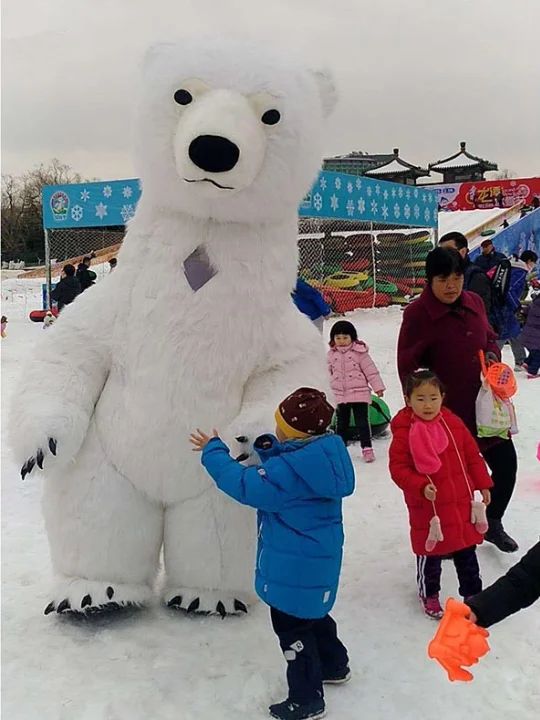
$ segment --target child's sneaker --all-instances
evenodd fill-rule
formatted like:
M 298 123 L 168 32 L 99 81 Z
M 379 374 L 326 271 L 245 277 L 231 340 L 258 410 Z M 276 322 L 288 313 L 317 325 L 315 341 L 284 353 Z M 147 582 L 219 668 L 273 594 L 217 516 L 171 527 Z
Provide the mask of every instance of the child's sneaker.
M 362 453 L 364 460 L 366 463 L 370 463 L 374 462 L 375 458 L 374 452 L 372 448 L 368 447 L 362 449 Z
M 270 715 L 279 720 L 307 720 L 311 718 L 321 718 L 325 716 L 326 712 L 324 700 L 321 698 L 305 704 L 299 704 L 287 699 L 281 703 L 272 705 L 269 708 Z
M 349 681 L 352 674 L 350 669 L 347 665 L 345 667 L 336 671 L 332 673 L 326 674 L 323 678 L 323 683 L 325 684 L 336 685 L 343 684 Z
M 533 374 L 529 373 L 527 375 L 528 380 L 529 379 L 535 379 L 540 378 L 540 373 Z
M 442 618 L 443 614 L 443 609 L 440 603 L 438 594 L 424 598 L 420 596 L 420 600 L 423 606 L 425 614 L 430 618 L 438 620 Z

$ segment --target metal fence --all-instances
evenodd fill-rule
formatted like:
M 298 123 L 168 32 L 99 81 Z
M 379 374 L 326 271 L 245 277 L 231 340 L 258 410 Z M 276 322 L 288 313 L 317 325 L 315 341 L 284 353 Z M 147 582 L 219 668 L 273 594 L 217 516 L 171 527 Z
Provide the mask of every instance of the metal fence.
M 342 313 L 361 308 L 379 307 L 406 303 L 410 297 L 420 293 L 423 287 L 425 257 L 434 244 L 434 230 L 427 228 L 412 228 L 407 226 L 351 220 L 301 217 L 299 221 L 299 273 L 308 282 L 320 290 L 335 313 Z M 125 234 L 125 227 L 103 228 L 65 228 L 46 231 L 47 280 L 52 281 L 58 278 L 64 265 L 68 262 L 77 265 L 83 257 L 95 252 L 92 267 L 99 277 L 106 272 L 106 262 L 117 253 Z
M 395 304 L 404 304 L 412 297 L 423 290 L 425 258 L 436 242 L 434 229 L 418 228 L 369 222 L 312 218 L 301 218 L 299 229 L 299 274 L 308 282 L 320 290 L 334 312 L 339 314 L 361 308 L 383 307 Z

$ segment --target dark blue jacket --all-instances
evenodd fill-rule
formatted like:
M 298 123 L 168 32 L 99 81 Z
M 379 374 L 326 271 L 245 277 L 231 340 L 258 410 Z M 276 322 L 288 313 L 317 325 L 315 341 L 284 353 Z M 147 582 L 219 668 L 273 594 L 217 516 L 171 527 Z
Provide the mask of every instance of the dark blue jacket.
M 352 494 L 354 487 L 354 471 L 349 455 L 341 438 L 331 434 L 304 440 L 292 440 L 280 443 L 271 435 L 263 436 L 271 445 L 269 449 L 260 450 L 261 438 L 255 444 L 263 465 L 246 467 L 231 458 L 227 447 L 220 439 L 212 439 L 203 450 L 202 464 L 221 490 L 239 502 L 258 509 L 258 543 L 255 582 L 256 592 L 265 603 L 290 615 L 302 618 L 319 618 L 325 616 L 334 605 L 339 581 L 343 548 L 342 498 Z
M 480 254 L 474 261 L 476 265 L 482 269 L 486 273 L 507 258 L 505 255 L 495 250 L 494 250 L 488 255 Z
M 507 295 L 503 307 L 497 310 L 498 336 L 500 340 L 506 340 L 520 335 L 521 329 L 516 317 L 516 313 L 521 306 L 520 299 L 527 281 L 528 268 L 524 262 L 518 260 L 511 263 L 510 277 Z
M 298 277 L 295 290 L 291 295 L 296 306 L 301 312 L 309 317 L 312 321 L 317 319 L 322 316 L 326 316 L 331 313 L 331 309 L 324 299 L 321 293 L 315 288 L 300 278 Z

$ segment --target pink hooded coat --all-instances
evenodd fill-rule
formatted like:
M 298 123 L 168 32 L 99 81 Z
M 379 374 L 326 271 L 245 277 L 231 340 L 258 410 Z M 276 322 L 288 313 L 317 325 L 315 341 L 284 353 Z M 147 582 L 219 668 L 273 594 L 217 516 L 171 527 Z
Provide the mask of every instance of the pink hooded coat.
M 384 384 L 374 363 L 369 354 L 367 345 L 361 341 L 357 341 L 346 347 L 332 346 L 328 352 L 327 357 L 328 368 L 331 379 L 331 386 L 337 403 L 371 403 L 371 388 L 375 393 L 386 390 Z

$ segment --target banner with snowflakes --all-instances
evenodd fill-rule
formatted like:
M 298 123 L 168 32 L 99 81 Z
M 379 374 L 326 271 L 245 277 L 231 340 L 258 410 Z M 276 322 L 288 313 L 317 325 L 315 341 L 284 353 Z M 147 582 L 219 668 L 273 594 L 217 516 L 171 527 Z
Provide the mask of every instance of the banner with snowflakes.
M 75 184 L 42 186 L 43 212 L 43 224 L 45 228 L 88 227 L 123 226 L 134 214 L 141 192 L 139 180 L 134 179 L 100 182 L 94 182 Z
M 306 217 L 319 217 L 368 221 L 417 227 L 436 227 L 438 219 L 436 193 L 420 186 L 416 187 L 322 170 L 299 206 L 299 215 Z M 43 208 L 43 225 L 47 228 L 123 226 L 133 215 L 141 193 L 140 182 L 136 179 L 121 180 L 54 186 L 44 186 L 42 190 Z

